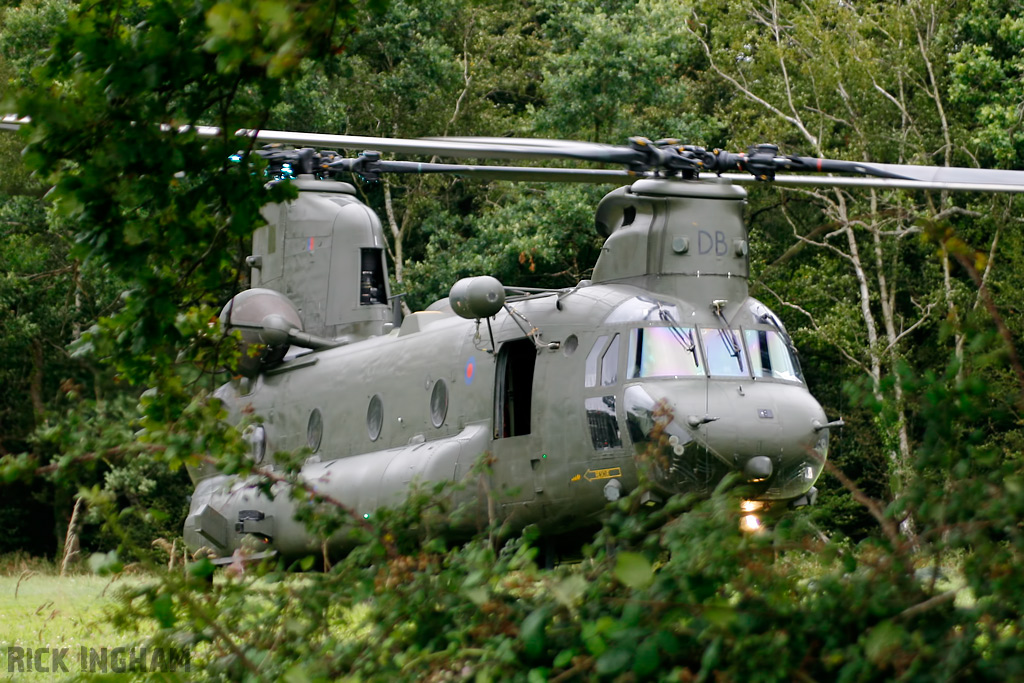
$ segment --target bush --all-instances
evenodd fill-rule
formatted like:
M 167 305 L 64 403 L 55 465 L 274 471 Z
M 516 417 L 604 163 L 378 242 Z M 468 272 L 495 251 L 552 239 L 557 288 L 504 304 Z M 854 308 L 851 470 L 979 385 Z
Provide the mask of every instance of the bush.
M 498 549 L 486 535 L 449 549 L 441 536 L 409 537 L 410 520 L 422 518 L 430 497 L 417 497 L 404 509 L 376 516 L 362 545 L 327 572 L 295 576 L 280 561 L 206 582 L 214 567 L 205 561 L 192 565 L 187 576 L 172 575 L 126 594 L 117 619 L 132 628 L 155 624 L 158 641 L 194 643 L 193 674 L 211 680 L 483 680 L 820 680 L 1010 680 L 1024 674 L 1024 656 L 1019 647 L 1021 617 L 1024 487 L 1019 458 L 989 444 L 984 424 L 1006 419 L 1007 411 L 988 383 L 976 381 L 956 363 L 945 376 L 904 377 L 919 405 L 924 438 L 915 458 L 915 474 L 901 499 L 885 508 L 856 492 L 878 524 L 878 533 L 857 545 L 839 536 L 825 538 L 804 514 L 792 513 L 759 534 L 740 532 L 740 493 L 725 484 L 709 499 L 675 497 L 653 512 L 639 504 L 639 491 L 610 506 L 606 522 L 579 564 L 539 569 L 536 533 L 530 530 Z M 896 528 L 911 517 L 917 536 L 900 535 Z

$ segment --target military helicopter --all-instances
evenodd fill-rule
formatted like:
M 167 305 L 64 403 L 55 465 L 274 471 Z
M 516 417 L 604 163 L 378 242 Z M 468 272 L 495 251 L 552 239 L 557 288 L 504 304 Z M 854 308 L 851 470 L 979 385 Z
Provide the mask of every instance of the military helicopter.
M 237 377 L 217 392 L 237 423 L 248 413 L 262 418 L 245 432 L 254 462 L 272 468 L 267 453 L 309 449 L 301 475 L 310 488 L 369 520 L 379 508 L 402 502 L 413 483 L 464 482 L 485 453 L 490 466 L 484 481 L 452 492 L 463 513 L 447 520 L 454 533 L 496 521 L 509 533 L 534 523 L 544 535 L 566 535 L 595 524 L 609 503 L 641 486 L 641 502 L 654 506 L 676 493 L 708 494 L 730 473 L 746 483 L 745 523 L 756 528 L 760 516 L 814 503 L 831 433 L 842 421 L 829 419 L 806 385 L 792 341 L 778 316 L 748 293 L 748 243 L 742 214 L 747 192 L 739 184 L 753 180 L 780 184 L 1012 192 L 1024 190 L 1021 172 L 860 163 L 781 155 L 769 144 L 738 154 L 634 137 L 628 146 L 499 138 L 391 139 L 246 130 L 238 134 L 277 146 L 264 149 L 272 175 L 299 188 L 297 200 L 265 208 L 266 225 L 255 231 L 250 265 L 252 286 L 224 306 L 222 322 L 241 331 L 247 351 Z M 509 287 L 486 275 L 456 281 L 448 297 L 401 319 L 389 285 L 380 220 L 339 177 L 352 171 L 373 182 L 383 173 L 447 173 L 478 177 L 620 184 L 596 208 L 595 227 L 606 240 L 590 279 L 559 291 Z M 253 480 L 235 480 L 207 466 L 191 469 L 196 486 L 184 531 L 187 543 L 227 557 L 251 537 L 287 557 L 320 551 L 322 544 L 294 519 L 294 502 L 284 495 L 266 498 Z M 626 166 L 614 169 L 580 169 L 423 163 L 381 160 L 381 152 L 483 159 L 565 159 Z M 344 553 L 355 541 L 344 529 L 326 541 L 329 552 Z M 779 175 L 779 171 L 856 174 L 852 177 Z M 336 154 L 339 149 L 373 149 L 350 159 Z
M 446 521 L 455 535 L 497 521 L 508 534 L 533 523 L 547 536 L 572 535 L 595 524 L 610 502 L 639 488 L 642 503 L 656 506 L 675 493 L 708 494 L 729 474 L 745 483 L 744 523 L 755 528 L 761 516 L 813 504 L 832 433 L 843 421 L 829 419 L 806 385 L 794 346 L 778 315 L 748 294 L 748 242 L 743 216 L 747 183 L 995 192 L 1024 192 L 1024 172 L 864 163 L 781 155 L 774 145 L 758 145 L 741 154 L 637 137 L 624 146 L 550 140 L 495 138 L 394 139 L 242 129 L 238 136 L 263 143 L 271 181 L 294 183 L 298 199 L 265 207 L 266 225 L 255 231 L 249 258 L 252 287 L 229 300 L 221 315 L 224 326 L 240 330 L 244 349 L 236 377 L 217 391 L 235 424 L 243 424 L 252 459 L 261 469 L 274 470 L 273 452 L 309 452 L 300 474 L 308 487 L 365 519 L 405 498 L 414 483 L 465 483 L 485 456 L 490 467 L 479 482 L 451 490 L 453 515 Z M 383 173 L 442 173 L 498 179 L 618 184 L 596 207 L 595 225 L 605 242 L 590 279 L 561 290 L 509 287 L 484 274 L 455 282 L 448 297 L 402 319 L 390 288 L 381 222 L 344 178 L 354 173 L 372 182 Z M 248 539 L 288 558 L 319 552 L 324 544 L 295 519 L 295 504 L 278 482 L 273 500 L 261 492 L 260 478 L 238 479 L 207 465 L 189 468 L 196 487 L 183 531 L 188 545 L 227 560 Z M 384 161 L 382 153 L 462 158 L 592 162 L 617 168 L 555 168 Z M 348 528 L 325 540 L 329 553 L 344 553 L 356 542 Z M 346 159 L 335 150 L 365 150 Z M 215 128 L 200 128 L 199 135 L 220 135 Z

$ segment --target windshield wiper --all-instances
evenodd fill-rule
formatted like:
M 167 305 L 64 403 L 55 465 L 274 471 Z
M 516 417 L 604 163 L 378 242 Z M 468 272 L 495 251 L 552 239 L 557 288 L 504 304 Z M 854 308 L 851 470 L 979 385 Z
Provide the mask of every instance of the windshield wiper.
M 778 320 L 772 315 L 768 313 L 765 313 L 760 316 L 762 322 L 773 326 L 779 333 L 788 346 L 792 348 L 793 346 L 792 342 L 787 332 L 782 327 Z
M 696 368 L 700 368 L 700 363 L 692 331 L 687 334 L 682 333 L 681 328 L 677 327 L 678 323 L 667 310 L 664 309 L 659 306 L 659 316 L 662 321 L 674 324 L 670 329 L 672 334 L 684 349 L 692 354 Z
M 722 324 L 722 328 L 718 330 L 722 340 L 728 344 L 730 351 L 730 355 L 737 359 L 739 370 L 744 371 L 740 346 L 722 312 L 722 309 L 726 302 L 718 300 L 713 302 L 712 308 L 716 316 Z
M 700 358 L 697 357 L 697 346 L 693 339 L 693 332 L 691 331 L 688 335 L 684 335 L 681 328 L 678 328 L 679 322 L 672 314 L 658 303 L 657 310 L 657 316 L 662 319 L 662 323 L 672 323 L 673 327 L 669 328 L 672 332 L 672 334 L 683 348 L 693 354 L 693 368 L 700 368 Z
M 700 363 L 692 331 L 687 334 L 683 334 L 678 328 L 671 328 L 674 334 L 681 343 L 684 349 L 692 354 L 695 368 L 700 368 Z

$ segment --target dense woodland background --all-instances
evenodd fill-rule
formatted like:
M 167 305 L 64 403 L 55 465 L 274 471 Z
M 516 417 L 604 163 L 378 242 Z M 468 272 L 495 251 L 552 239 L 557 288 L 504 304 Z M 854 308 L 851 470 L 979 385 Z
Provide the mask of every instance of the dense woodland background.
M 80 534 L 84 548 L 147 561 L 152 538 L 178 535 L 189 489 L 181 462 L 211 452 L 230 469 L 247 471 L 237 437 L 209 398 L 225 351 L 206 321 L 245 281 L 246 241 L 268 196 L 248 163 L 226 164 L 238 142 L 165 135 L 140 120 L 403 137 L 447 135 L 529 136 L 620 143 L 635 134 L 739 151 L 770 141 L 787 153 L 868 161 L 1018 169 L 1024 167 L 1024 6 L 1013 0 L 865 2 L 750 0 L 444 0 L 377 3 L 217 0 L 128 0 L 81 5 L 66 0 L 4 1 L 0 10 L 0 85 L 6 110 L 34 117 L 31 131 L 0 136 L 0 451 L 4 457 L 0 549 L 60 557 L 75 498 L 85 492 L 90 515 Z M 391 676 L 669 677 L 807 680 L 937 677 L 1011 677 L 1024 667 L 1014 644 L 1024 626 L 1020 581 L 1024 372 L 1017 354 L 1024 283 L 1022 198 L 1006 195 L 779 189 L 752 188 L 749 209 L 753 293 L 780 313 L 794 338 L 811 388 L 830 416 L 844 417 L 816 508 L 766 539 L 739 538 L 723 503 L 682 500 L 642 524 L 623 507 L 597 545 L 587 574 L 545 574 L 530 563 L 527 543 L 499 555 L 483 540 L 450 555 L 380 542 L 331 575 L 268 599 L 282 621 L 265 633 L 246 620 L 246 592 L 233 584 L 216 597 L 224 626 L 213 633 L 189 586 L 162 584 L 126 606 L 126 614 L 206 641 L 224 673 Z M 587 277 L 600 247 L 592 212 L 607 188 L 421 177 L 358 186 L 386 223 L 393 285 L 415 310 L 444 295 L 459 277 L 484 273 L 526 286 L 570 286 Z M 367 603 L 377 624 L 372 654 L 336 635 L 338 613 L 310 616 L 325 594 L 341 606 Z M 956 590 L 913 579 L 915 569 L 940 563 L 961 582 Z M 439 581 L 451 581 L 451 598 L 430 602 Z M 341 592 L 337 576 L 367 593 Z M 249 632 L 251 652 L 230 637 Z M 526 578 L 510 588 L 498 572 Z

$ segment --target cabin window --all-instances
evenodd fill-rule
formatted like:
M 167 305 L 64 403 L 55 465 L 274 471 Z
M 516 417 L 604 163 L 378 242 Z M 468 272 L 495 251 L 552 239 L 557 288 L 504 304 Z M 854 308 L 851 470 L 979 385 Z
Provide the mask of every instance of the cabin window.
M 313 454 L 319 450 L 321 444 L 323 432 L 323 424 L 322 415 L 319 409 L 315 408 L 310 414 L 307 425 L 307 444 Z
M 616 396 L 588 397 L 585 401 L 586 412 L 594 449 L 601 450 L 617 448 L 621 447 L 620 431 L 616 413 Z
M 261 464 L 265 458 L 267 447 L 267 442 L 266 431 L 263 425 L 248 425 L 242 433 L 242 439 L 249 445 L 249 454 L 255 464 Z
M 442 379 L 438 379 L 435 383 L 431 393 L 430 404 L 431 422 L 435 428 L 439 428 L 443 425 L 446 415 L 448 407 L 448 392 L 446 382 Z
M 382 400 L 379 394 L 375 394 L 370 400 L 367 412 L 367 423 L 368 435 L 371 441 L 376 441 L 380 436 L 383 425 L 383 413 Z
M 527 338 L 503 344 L 499 352 L 497 365 L 496 384 L 495 438 L 506 438 L 530 434 L 531 429 L 531 412 L 533 381 L 537 352 L 534 343 Z
M 578 347 L 578 337 L 574 334 L 570 334 L 564 341 L 562 345 L 562 351 L 565 356 L 570 356 L 574 354 Z

